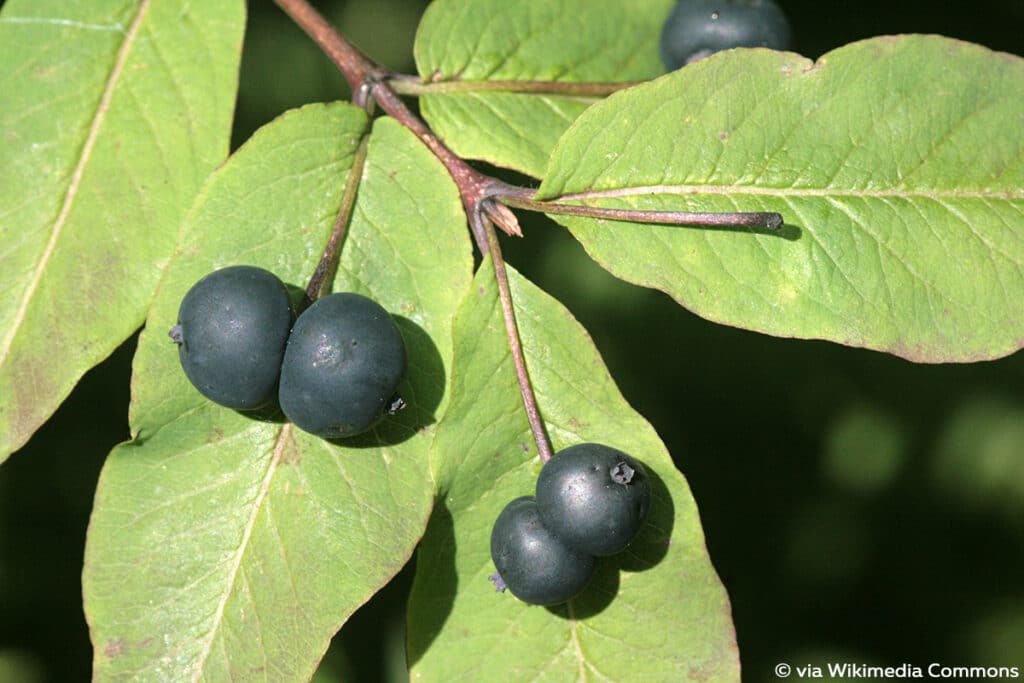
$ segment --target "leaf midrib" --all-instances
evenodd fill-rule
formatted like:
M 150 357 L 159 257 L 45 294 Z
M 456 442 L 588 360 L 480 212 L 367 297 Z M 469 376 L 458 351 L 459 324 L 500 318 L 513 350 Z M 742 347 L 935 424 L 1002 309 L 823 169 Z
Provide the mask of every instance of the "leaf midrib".
M 191 681 L 197 683 L 202 679 L 207 661 L 212 651 L 214 642 L 223 622 L 226 605 L 232 593 L 258 517 L 268 493 L 275 474 L 282 459 L 285 447 L 291 436 L 292 425 L 286 422 L 279 432 L 268 468 L 252 506 L 252 510 L 243 530 L 243 535 L 225 581 L 225 588 L 220 598 L 213 616 L 211 627 L 199 654 Z
M 28 284 L 0 347 L 0 365 L 5 363 L 49 262 L 65 226 L 78 194 L 82 180 L 108 112 L 113 95 L 149 7 L 151 0 L 141 0 L 120 48 L 102 93 L 80 154 L 71 177 L 60 211 L 52 226 L 50 236 Z
M 570 628 L 570 640 L 577 663 L 577 671 L 578 681 L 585 683 L 587 679 L 586 659 L 583 653 L 577 630 L 578 622 L 573 607 L 571 599 L 566 605 Z

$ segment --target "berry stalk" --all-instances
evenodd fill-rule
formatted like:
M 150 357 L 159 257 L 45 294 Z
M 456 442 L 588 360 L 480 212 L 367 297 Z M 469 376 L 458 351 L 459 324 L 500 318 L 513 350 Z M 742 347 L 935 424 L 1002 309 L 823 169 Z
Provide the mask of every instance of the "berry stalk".
M 338 214 L 331 234 L 305 291 L 304 308 L 329 292 L 340 260 L 340 252 L 346 236 L 354 205 L 366 158 L 369 138 L 369 134 L 364 134 L 355 153 L 350 171 L 346 181 L 344 192 Z
M 488 240 L 488 246 L 495 272 L 505 327 L 522 400 L 534 440 L 537 446 L 541 462 L 546 463 L 552 458 L 553 450 L 546 431 L 526 365 L 514 309 L 508 278 L 496 233 L 489 219 L 479 216 Z

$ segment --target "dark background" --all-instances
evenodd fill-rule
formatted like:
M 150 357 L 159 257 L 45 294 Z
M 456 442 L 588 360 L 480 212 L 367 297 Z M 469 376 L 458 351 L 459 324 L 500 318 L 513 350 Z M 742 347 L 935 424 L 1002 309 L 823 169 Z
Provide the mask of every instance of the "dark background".
M 825 343 L 773 338 L 702 321 L 660 294 L 619 282 L 594 265 L 565 231 L 542 218 L 523 216 L 526 239 L 504 241 L 507 260 L 568 306 L 588 329 L 630 403 L 654 424 L 688 479 L 702 514 L 710 555 L 731 595 L 745 681 L 772 681 L 774 664 L 843 661 L 878 664 L 1024 665 L 1024 355 L 973 365 L 919 366 L 889 356 Z M 80 575 L 87 522 L 99 470 L 110 447 L 127 437 L 128 382 L 133 339 L 87 375 L 57 414 L 0 469 L 0 683 L 88 680 L 92 655 L 81 607 Z M 781 2 L 793 23 L 796 51 L 813 57 L 852 40 L 888 32 L 938 33 L 1021 54 L 1024 4 L 1021 0 Z M 235 144 L 282 111 L 307 102 L 347 98 L 345 84 L 311 43 L 268 1 L 251 3 Z M 402 608 L 411 577 L 409 568 L 353 617 L 335 640 L 317 679 L 371 681 L 404 679 Z M 367 52 L 392 68 L 412 73 L 411 39 L 425 3 L 419 0 L 353 0 L 317 4 Z

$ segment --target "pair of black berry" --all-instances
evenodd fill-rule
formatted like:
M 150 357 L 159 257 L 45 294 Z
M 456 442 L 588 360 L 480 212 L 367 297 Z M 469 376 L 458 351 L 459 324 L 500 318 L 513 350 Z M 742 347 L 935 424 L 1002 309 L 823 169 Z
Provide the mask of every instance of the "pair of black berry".
M 638 533 L 646 516 L 650 500 L 650 484 L 643 466 L 632 457 L 616 449 L 596 443 L 581 443 L 556 453 L 543 467 L 537 481 L 535 495 L 517 498 L 508 504 L 498 516 L 491 533 L 491 555 L 497 571 L 492 577 L 498 590 L 507 589 L 520 600 L 530 604 L 551 605 L 567 601 L 584 589 L 593 574 L 596 557 L 613 555 L 625 549 Z
M 789 49 L 791 31 L 785 15 L 773 0 L 681 0 L 675 6 L 663 26 L 661 37 L 661 58 L 669 72 L 719 51 L 739 47 L 764 47 L 779 50 Z
M 220 405 L 246 411 L 263 409 L 277 401 L 283 413 L 299 428 L 325 438 L 348 437 L 368 430 L 400 402 L 395 393 L 406 371 L 405 347 L 397 326 L 384 308 L 367 297 L 353 293 L 330 294 L 315 301 L 296 318 L 286 285 L 273 273 L 253 266 L 230 266 L 204 276 L 186 293 L 179 310 L 178 323 L 169 334 L 179 346 L 179 359 L 188 378 L 203 395 Z

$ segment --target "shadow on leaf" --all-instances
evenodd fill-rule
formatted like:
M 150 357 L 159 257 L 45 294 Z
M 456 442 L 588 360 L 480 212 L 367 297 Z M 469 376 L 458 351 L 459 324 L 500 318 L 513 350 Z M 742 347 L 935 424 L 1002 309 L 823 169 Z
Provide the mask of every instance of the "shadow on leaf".
M 785 223 L 775 229 L 764 226 L 686 226 L 694 229 L 714 231 L 738 232 L 769 237 L 774 237 L 783 239 L 789 241 L 796 241 L 800 239 L 803 231 L 799 226 Z
M 592 617 L 598 614 L 611 604 L 619 592 L 620 582 L 620 572 L 613 558 L 597 558 L 594 575 L 585 589 L 578 595 L 567 603 L 545 607 L 551 614 L 566 619 L 580 620 Z
M 256 421 L 283 424 L 289 421 L 281 409 L 276 397 L 270 404 L 254 410 L 236 410 L 237 413 Z
M 795 241 L 801 238 L 803 230 L 798 226 L 786 223 L 777 228 L 772 228 L 765 226 L 733 225 L 706 225 L 672 224 L 668 225 L 638 222 L 632 225 L 649 226 L 656 225 L 673 229 L 696 230 L 701 231 L 742 233 L 781 238 L 788 241 Z
M 416 571 L 412 592 L 414 598 L 409 601 L 407 612 L 407 623 L 416 627 L 408 629 L 407 646 L 408 666 L 412 667 L 428 650 L 434 640 L 441 631 L 452 610 L 458 587 L 458 577 L 455 562 L 455 534 L 453 517 L 442 497 L 438 497 L 416 555 Z
M 777 231 L 756 231 L 761 234 L 773 235 L 789 241 L 796 241 L 801 238 L 803 231 L 800 227 L 792 224 L 784 223 Z
M 644 463 L 644 468 L 648 476 L 651 489 L 651 503 L 646 521 L 634 540 L 624 551 L 612 557 L 621 569 L 633 572 L 643 571 L 652 568 L 665 557 L 670 546 L 675 517 L 675 506 L 667 486 L 652 467 Z

